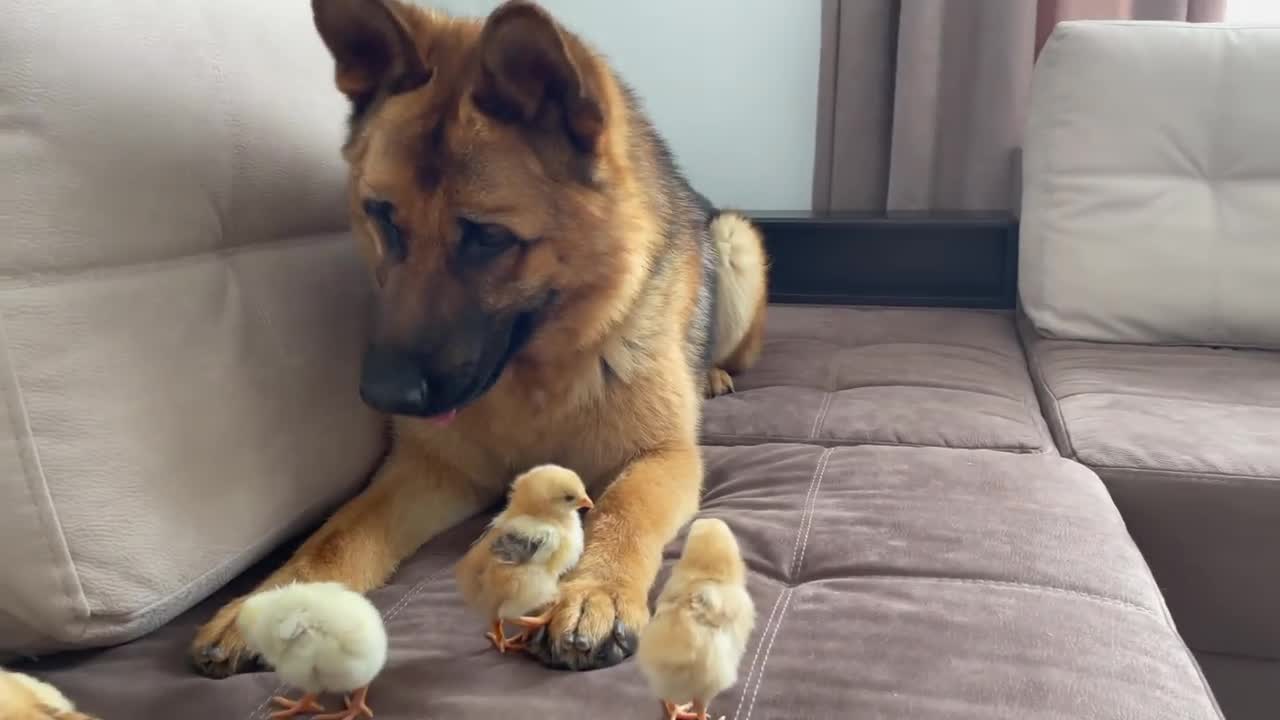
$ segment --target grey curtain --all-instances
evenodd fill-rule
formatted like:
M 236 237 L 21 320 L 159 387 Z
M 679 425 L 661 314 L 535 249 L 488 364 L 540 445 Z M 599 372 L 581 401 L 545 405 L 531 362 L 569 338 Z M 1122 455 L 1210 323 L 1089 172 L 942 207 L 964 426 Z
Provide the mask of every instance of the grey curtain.
M 1033 59 L 1054 25 L 1060 20 L 1122 18 L 1164 20 L 1214 21 L 1221 19 L 1225 0 L 824 0 L 818 127 L 815 162 L 814 209 L 819 211 L 1006 210 L 1013 204 L 1016 150 L 1020 143 Z

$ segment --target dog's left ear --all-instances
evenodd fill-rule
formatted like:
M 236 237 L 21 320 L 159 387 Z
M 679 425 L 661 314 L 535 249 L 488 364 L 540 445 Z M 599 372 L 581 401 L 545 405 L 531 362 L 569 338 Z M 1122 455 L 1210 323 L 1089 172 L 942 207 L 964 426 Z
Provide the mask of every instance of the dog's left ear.
M 315 27 L 336 61 L 336 85 L 360 110 L 381 93 L 398 94 L 417 88 L 429 81 L 432 72 L 424 65 L 412 36 L 398 13 L 402 10 L 395 0 L 312 0 Z
M 523 0 L 511 0 L 495 10 L 487 19 L 479 40 L 480 66 L 472 96 L 477 108 L 501 121 L 531 126 L 558 120 L 575 148 L 586 153 L 594 152 L 604 128 L 604 118 L 601 100 L 593 82 L 584 73 L 583 63 L 590 61 L 585 52 L 571 43 L 546 11 L 534 4 Z

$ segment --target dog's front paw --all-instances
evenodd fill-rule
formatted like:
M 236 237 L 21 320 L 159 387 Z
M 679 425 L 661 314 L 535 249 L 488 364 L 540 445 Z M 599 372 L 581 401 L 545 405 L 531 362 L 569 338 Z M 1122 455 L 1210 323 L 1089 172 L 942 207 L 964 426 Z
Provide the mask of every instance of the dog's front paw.
M 249 650 L 236 624 L 243 598 L 226 605 L 207 623 L 198 630 L 190 648 L 190 657 L 193 667 L 199 674 L 213 678 L 224 678 L 236 674 L 254 670 L 260 667 L 259 661 Z
M 734 383 L 732 378 L 729 373 L 722 369 L 717 367 L 712 367 L 708 372 L 707 386 L 705 395 L 708 399 L 717 397 L 734 392 Z
M 648 621 L 649 613 L 645 592 L 614 582 L 608 582 L 584 577 L 565 582 L 561 588 L 560 599 L 553 611 L 551 622 L 536 633 L 528 645 L 528 651 L 547 667 L 580 671 L 609 667 L 619 663 L 634 653 L 639 632 Z

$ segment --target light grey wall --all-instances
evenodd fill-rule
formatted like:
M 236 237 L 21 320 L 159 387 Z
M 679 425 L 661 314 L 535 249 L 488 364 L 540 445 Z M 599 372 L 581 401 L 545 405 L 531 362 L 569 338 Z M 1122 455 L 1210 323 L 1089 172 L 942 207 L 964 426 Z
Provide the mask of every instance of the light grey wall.
M 624 78 L 636 89 L 694 185 L 718 204 L 754 210 L 806 210 L 811 208 L 817 95 L 821 4 L 818 0 L 540 0 L 559 20 L 609 57 Z M 417 0 L 421 4 L 464 15 L 483 15 L 497 5 L 497 0 Z

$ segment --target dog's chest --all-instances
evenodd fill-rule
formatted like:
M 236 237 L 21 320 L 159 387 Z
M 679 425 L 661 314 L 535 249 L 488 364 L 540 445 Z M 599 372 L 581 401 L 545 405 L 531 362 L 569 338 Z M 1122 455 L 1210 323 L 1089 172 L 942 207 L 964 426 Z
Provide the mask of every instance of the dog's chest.
M 609 479 L 630 459 L 645 451 L 639 442 L 643 433 L 628 432 L 618 418 L 601 408 L 588 406 L 571 413 L 564 413 L 543 417 L 532 414 L 519 423 L 507 426 L 490 438 L 489 452 L 504 465 L 507 472 L 516 474 L 540 463 L 555 463 L 576 470 L 590 486 Z
M 627 461 L 643 452 L 641 442 L 648 433 L 629 431 L 621 417 L 603 407 L 588 405 L 571 412 L 539 413 L 509 407 L 505 415 L 482 413 L 460 415 L 453 424 L 443 427 L 412 421 L 398 424 L 397 442 L 418 444 L 427 454 L 438 457 L 445 465 L 458 468 L 478 485 L 495 489 L 504 487 L 517 474 L 539 464 L 554 463 L 571 468 L 582 476 L 589 486 L 611 479 Z

